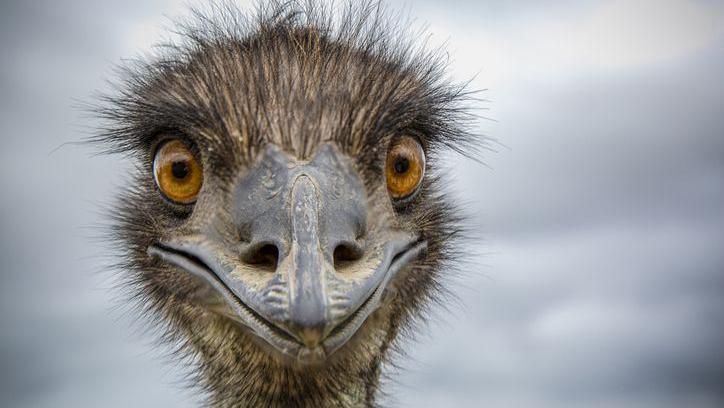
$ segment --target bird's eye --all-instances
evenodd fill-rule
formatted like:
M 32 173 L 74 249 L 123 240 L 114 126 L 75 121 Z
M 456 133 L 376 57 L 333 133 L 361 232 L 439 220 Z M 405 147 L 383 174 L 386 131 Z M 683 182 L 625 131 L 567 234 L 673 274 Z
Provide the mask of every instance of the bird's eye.
M 386 175 L 388 192 L 395 199 L 403 199 L 409 197 L 416 192 L 422 181 L 425 169 L 425 156 L 422 148 L 419 142 L 415 139 L 406 135 L 394 143 L 388 153 L 386 164 Z
M 154 176 L 156 183 L 163 194 L 171 201 L 182 204 L 189 204 L 195 201 L 202 184 L 203 178 L 201 167 L 193 154 L 185 144 L 179 140 L 170 140 L 162 145 L 156 152 L 153 165 Z

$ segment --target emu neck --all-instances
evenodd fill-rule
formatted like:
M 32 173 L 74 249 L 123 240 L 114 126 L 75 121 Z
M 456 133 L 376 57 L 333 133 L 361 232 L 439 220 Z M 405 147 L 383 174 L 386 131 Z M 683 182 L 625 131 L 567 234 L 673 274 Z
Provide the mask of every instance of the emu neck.
M 275 370 L 270 367 L 260 370 L 245 370 L 238 367 L 234 368 L 236 380 L 229 380 L 229 375 L 233 375 L 228 369 L 224 375 L 215 369 L 213 374 L 207 370 L 206 374 L 210 396 L 208 405 L 214 407 L 369 407 L 375 406 L 375 397 L 380 375 L 379 363 L 374 363 L 372 367 L 361 371 L 352 368 L 348 371 L 339 370 L 315 371 L 299 371 L 288 369 L 279 369 Z

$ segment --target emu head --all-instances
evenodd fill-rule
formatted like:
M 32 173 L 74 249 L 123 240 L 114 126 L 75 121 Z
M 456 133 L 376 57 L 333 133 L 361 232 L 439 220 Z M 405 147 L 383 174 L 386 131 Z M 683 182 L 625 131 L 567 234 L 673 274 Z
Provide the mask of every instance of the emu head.
M 284 381 L 288 398 L 314 383 L 332 389 L 362 377 L 374 388 L 379 369 L 392 341 L 439 291 L 440 277 L 448 272 L 444 266 L 456 249 L 455 235 L 459 228 L 453 207 L 439 189 L 442 182 L 435 168 L 444 148 L 463 149 L 473 141 L 465 130 L 462 87 L 451 86 L 443 77 L 441 60 L 436 54 L 420 53 L 392 34 L 395 25 L 382 17 L 376 5 L 351 9 L 335 20 L 316 10 L 287 5 L 263 10 L 255 17 L 245 16 L 232 7 L 183 26 L 184 42 L 166 47 L 161 55 L 126 68 L 118 93 L 107 98 L 100 112 L 109 125 L 98 138 L 110 151 L 129 153 L 138 165 L 130 187 L 120 197 L 115 212 L 115 236 L 125 255 L 125 269 L 138 300 L 167 326 L 167 337 L 182 344 L 180 349 L 197 356 L 206 386 L 212 389 L 235 383 L 260 395 L 272 393 Z M 300 373 L 311 370 L 317 374 L 304 380 Z

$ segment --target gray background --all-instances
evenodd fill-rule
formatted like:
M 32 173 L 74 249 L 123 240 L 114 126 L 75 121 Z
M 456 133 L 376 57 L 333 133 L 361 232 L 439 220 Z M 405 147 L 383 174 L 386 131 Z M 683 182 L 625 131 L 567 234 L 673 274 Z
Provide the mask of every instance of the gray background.
M 404 361 L 404 370 L 392 374 L 391 404 L 413 407 L 462 406 L 517 407 L 724 407 L 724 3 L 704 0 L 511 2 L 502 1 L 393 3 L 430 29 L 433 43 L 448 41 L 454 79 L 474 77 L 473 88 L 487 88 L 484 115 L 496 121 L 480 121 L 480 130 L 505 144 L 483 156 L 489 168 L 459 157 L 450 157 L 450 170 L 456 180 L 450 190 L 463 201 L 485 239 L 473 247 L 474 263 L 453 287 L 462 304 L 440 313 L 421 339 L 407 346 L 413 359 Z M 103 207 L 122 184 L 129 164 L 119 157 L 93 157 L 90 148 L 62 143 L 83 139 L 95 121 L 80 114 L 73 100 L 89 101 L 92 91 L 104 88 L 113 63 L 151 49 L 173 17 L 185 14 L 185 5 L 166 1 L 1 2 L 0 13 L 0 407 L 195 406 L 193 393 L 180 387 L 184 370 L 165 360 L 114 299 L 112 272 L 103 271 L 113 258 L 97 237 Z

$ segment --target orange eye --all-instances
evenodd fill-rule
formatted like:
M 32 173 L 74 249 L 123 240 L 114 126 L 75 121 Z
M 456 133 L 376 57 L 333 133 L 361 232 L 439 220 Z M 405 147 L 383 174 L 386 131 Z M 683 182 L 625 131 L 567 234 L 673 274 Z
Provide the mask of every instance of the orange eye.
M 425 171 L 425 156 L 421 146 L 413 137 L 405 136 L 399 140 L 393 145 L 388 153 L 386 164 L 386 175 L 388 191 L 393 198 L 400 199 L 408 197 L 414 193 L 420 185 Z
M 154 160 L 153 167 L 155 180 L 160 190 L 166 197 L 172 201 L 183 204 L 194 203 L 202 184 L 203 178 L 201 167 L 190 150 L 184 143 L 179 140 L 170 140 L 162 145 L 157 151 Z

